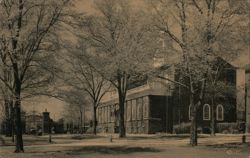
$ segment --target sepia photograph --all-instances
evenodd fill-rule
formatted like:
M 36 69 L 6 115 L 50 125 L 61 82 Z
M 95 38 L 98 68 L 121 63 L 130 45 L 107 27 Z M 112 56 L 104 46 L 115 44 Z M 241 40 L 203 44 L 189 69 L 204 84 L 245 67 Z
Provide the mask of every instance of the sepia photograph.
M 250 158 L 250 0 L 0 0 L 0 158 Z

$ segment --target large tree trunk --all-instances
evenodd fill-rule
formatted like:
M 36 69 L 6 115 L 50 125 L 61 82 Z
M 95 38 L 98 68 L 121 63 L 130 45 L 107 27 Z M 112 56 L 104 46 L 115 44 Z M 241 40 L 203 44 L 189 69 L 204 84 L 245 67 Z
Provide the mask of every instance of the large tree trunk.
M 197 108 L 195 104 L 194 103 L 194 94 L 192 93 L 190 94 L 190 98 L 191 114 L 191 122 L 190 135 L 191 133 L 190 138 L 190 145 L 195 146 L 197 146 L 197 136 L 198 138 L 197 131 Z
M 96 105 L 95 103 L 94 107 L 93 111 L 94 109 L 93 114 L 94 114 L 93 119 L 93 134 L 96 135 L 97 133 L 97 124 L 96 113 L 97 107 L 96 109 Z
M 21 112 L 21 83 L 19 79 L 18 74 L 17 64 L 16 63 L 12 66 L 14 67 L 14 72 L 15 90 L 14 106 L 15 120 L 15 124 L 16 142 L 16 146 L 15 153 L 24 152 L 23 146 L 22 129 Z
M 126 137 L 126 131 L 124 121 L 124 109 L 126 96 L 127 88 L 127 83 L 128 77 L 126 73 L 127 72 L 120 73 L 118 70 L 118 79 L 117 77 L 118 84 L 117 88 L 118 92 L 119 102 L 119 137 L 121 138 Z
M 212 97 L 211 113 L 211 136 L 215 136 L 215 131 L 216 129 L 215 130 L 216 124 L 216 117 L 215 112 L 216 110 L 214 102 L 214 97 Z
M 203 101 L 204 93 L 206 84 L 206 80 L 204 79 L 202 82 L 201 88 L 198 101 L 197 104 L 194 104 L 194 98 L 195 94 L 191 83 L 191 87 L 190 101 L 191 109 L 191 128 L 190 143 L 192 146 L 196 146 L 198 145 L 198 141 L 197 124 L 197 113 L 198 109 L 201 105 Z
M 17 47 L 20 30 L 21 30 L 23 13 L 23 7 L 24 5 L 23 0 L 19 0 L 18 14 L 17 21 L 16 33 L 15 36 L 12 41 L 13 57 L 12 65 L 13 69 L 14 83 L 14 91 L 15 89 L 14 98 L 14 106 L 15 120 L 15 124 L 16 142 L 16 146 L 15 153 L 24 152 L 23 145 L 22 131 L 21 112 L 21 88 L 22 82 L 20 79 L 20 77 L 18 63 Z
M 14 110 L 15 112 L 15 121 L 16 131 L 15 129 L 16 133 L 16 147 L 15 151 L 16 153 L 20 152 L 24 152 L 23 145 L 22 130 L 21 114 L 21 108 L 20 93 L 17 93 L 15 97 L 16 97 L 15 100 Z
M 124 108 L 125 100 L 125 96 L 124 96 L 120 94 L 119 95 L 119 137 L 121 138 L 126 137 L 126 133 L 124 121 Z
M 11 101 L 11 106 L 10 104 L 11 112 L 11 126 L 12 140 L 13 144 L 15 140 L 15 122 L 14 124 L 15 113 L 14 115 L 15 111 L 14 113 L 13 101 Z

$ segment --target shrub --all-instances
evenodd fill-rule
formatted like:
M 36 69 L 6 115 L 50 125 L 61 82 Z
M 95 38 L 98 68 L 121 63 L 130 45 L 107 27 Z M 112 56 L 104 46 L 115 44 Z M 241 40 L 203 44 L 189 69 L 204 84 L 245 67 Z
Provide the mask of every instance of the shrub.
M 224 123 L 217 123 L 216 126 L 216 132 L 219 133 L 229 134 L 230 133 L 239 133 L 239 124 L 237 123 L 230 123 L 226 122 Z M 179 134 L 191 133 L 190 132 L 191 123 L 189 122 L 187 123 L 182 123 L 178 125 L 174 125 L 173 129 L 174 133 Z M 210 134 L 211 132 L 211 130 L 209 126 L 202 126 L 204 127 L 199 127 L 197 128 L 197 132 L 200 133 Z
M 182 123 L 179 125 L 174 125 L 173 129 L 174 133 L 179 134 L 186 133 L 190 133 L 190 131 L 191 123 L 189 122 L 187 123 Z
M 227 122 L 223 123 L 217 123 L 216 125 L 217 133 L 222 133 L 226 134 L 231 133 L 237 133 L 238 131 L 238 124 L 236 123 L 230 123 Z

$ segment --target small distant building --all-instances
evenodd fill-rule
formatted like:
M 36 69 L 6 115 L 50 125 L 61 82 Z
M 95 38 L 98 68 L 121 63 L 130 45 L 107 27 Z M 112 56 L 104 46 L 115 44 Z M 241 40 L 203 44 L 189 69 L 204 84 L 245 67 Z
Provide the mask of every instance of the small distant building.
M 35 111 L 33 111 L 30 113 L 28 113 L 24 116 L 25 120 L 25 133 L 29 134 L 33 134 L 39 132 L 37 131 L 41 131 L 43 133 L 49 133 L 50 125 L 52 125 L 53 121 L 50 117 L 49 112 L 48 113 L 46 109 L 42 114 Z
M 42 129 L 43 123 L 43 116 L 41 114 L 34 111 L 32 111 L 32 112 L 25 115 L 25 133 L 30 134 L 37 131 Z
M 66 125 L 65 124 L 64 119 L 59 119 L 58 121 L 54 121 L 50 118 L 50 114 L 45 108 L 45 111 L 41 113 L 33 112 L 32 113 L 25 116 L 26 132 L 28 134 L 36 133 L 40 131 L 44 134 L 46 134 L 50 133 L 50 129 L 52 133 L 65 133 L 66 129 Z

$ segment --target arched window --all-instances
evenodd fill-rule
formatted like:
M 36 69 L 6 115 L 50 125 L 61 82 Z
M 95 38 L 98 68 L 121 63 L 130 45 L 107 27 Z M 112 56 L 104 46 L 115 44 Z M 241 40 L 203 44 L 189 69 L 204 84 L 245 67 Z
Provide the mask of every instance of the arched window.
M 190 121 L 191 119 L 191 105 L 189 105 L 189 112 L 188 115 Z
M 217 104 L 216 113 L 216 117 L 218 121 L 223 121 L 224 119 L 224 108 L 220 103 L 218 106 Z
M 203 107 L 203 120 L 210 120 L 211 115 L 210 112 L 210 105 L 209 104 L 205 104 Z

